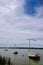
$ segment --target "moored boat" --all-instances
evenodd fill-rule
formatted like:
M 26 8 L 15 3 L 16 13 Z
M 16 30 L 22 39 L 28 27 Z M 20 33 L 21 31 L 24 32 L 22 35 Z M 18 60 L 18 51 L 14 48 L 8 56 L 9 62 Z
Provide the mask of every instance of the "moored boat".
M 12 54 L 18 54 L 18 52 L 16 51 Z
M 5 51 L 8 51 L 8 49 L 5 49 Z
M 29 58 L 36 59 L 40 59 L 40 57 L 39 53 L 30 53 L 30 50 L 29 48 L 29 54 L 28 52 L 28 54 Z M 29 47 L 30 49 L 30 41 L 29 39 Z
M 37 54 L 31 53 L 28 54 L 29 58 L 36 59 L 40 59 L 40 55 L 36 53 Z

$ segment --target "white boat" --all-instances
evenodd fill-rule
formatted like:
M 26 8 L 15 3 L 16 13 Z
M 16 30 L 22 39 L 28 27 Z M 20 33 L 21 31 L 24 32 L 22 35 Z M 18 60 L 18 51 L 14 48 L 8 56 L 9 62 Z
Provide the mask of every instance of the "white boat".
M 36 59 L 40 59 L 40 57 L 39 53 L 30 53 L 30 50 L 29 48 L 29 54 L 28 52 L 28 54 L 29 58 Z M 29 40 L 29 47 L 30 49 L 30 42 Z
M 36 59 L 40 59 L 40 55 L 37 53 L 30 53 L 28 54 L 29 58 Z

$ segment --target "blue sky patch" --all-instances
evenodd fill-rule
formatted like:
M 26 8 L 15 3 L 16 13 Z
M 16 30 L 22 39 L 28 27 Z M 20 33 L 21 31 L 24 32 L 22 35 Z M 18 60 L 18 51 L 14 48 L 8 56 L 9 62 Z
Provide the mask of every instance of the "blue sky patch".
M 24 7 L 25 11 L 24 12 L 29 15 L 35 15 L 36 13 L 36 7 L 38 7 L 43 6 L 43 0 L 25 0 L 25 4 Z

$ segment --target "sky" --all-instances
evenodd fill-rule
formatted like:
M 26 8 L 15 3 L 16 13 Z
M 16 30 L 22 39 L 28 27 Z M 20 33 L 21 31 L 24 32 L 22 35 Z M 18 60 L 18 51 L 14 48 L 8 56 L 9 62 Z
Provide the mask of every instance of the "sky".
M 0 0 L 0 46 L 15 46 L 16 43 L 16 46 L 26 46 L 26 48 L 29 44 L 29 40 L 30 40 L 31 46 L 36 47 L 43 47 L 43 0 Z

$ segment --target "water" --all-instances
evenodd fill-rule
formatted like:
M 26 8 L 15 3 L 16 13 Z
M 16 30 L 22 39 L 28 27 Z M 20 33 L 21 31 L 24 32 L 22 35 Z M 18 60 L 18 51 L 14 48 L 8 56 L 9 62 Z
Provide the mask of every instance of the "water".
M 43 65 L 43 49 L 32 49 L 30 50 L 31 52 L 40 53 L 40 60 L 34 60 L 29 58 L 28 56 L 29 50 L 27 49 L 8 49 L 8 51 L 5 51 L 5 49 L 0 49 L 0 54 L 1 56 L 10 57 L 11 59 L 12 64 L 15 65 Z M 14 51 L 18 51 L 18 54 L 16 55 L 13 54 Z

